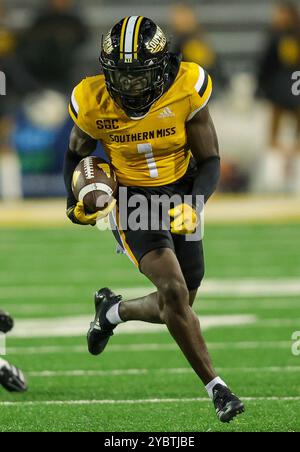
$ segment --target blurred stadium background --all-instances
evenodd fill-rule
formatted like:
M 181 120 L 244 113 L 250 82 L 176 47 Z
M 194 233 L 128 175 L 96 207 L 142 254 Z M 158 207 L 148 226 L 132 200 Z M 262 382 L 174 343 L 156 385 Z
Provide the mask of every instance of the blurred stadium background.
M 299 430 L 299 358 L 291 353 L 292 333 L 300 329 L 300 256 L 300 96 L 292 96 L 292 73 L 300 69 L 300 21 L 295 8 L 289 4 L 282 6 L 271 0 L 201 0 L 177 4 L 170 0 L 81 0 L 0 0 L 0 70 L 6 74 L 6 96 L 0 96 L 0 307 L 9 310 L 16 319 L 16 329 L 8 339 L 8 358 L 25 370 L 30 382 L 30 391 L 22 398 L 0 392 L 1 430 L 70 430 L 139 431 L 274 430 Z M 207 68 L 213 75 L 215 90 L 210 106 L 219 136 L 222 158 L 222 178 L 218 194 L 208 203 L 206 211 L 206 232 L 207 278 L 195 308 L 202 318 L 213 357 L 238 394 L 249 398 L 248 414 L 230 427 L 219 426 L 208 402 L 196 404 L 193 398 L 206 396 L 166 332 L 136 328 L 114 338 L 111 347 L 99 362 L 86 355 L 84 335 L 92 311 L 92 293 L 101 286 L 110 285 L 129 297 L 151 289 L 125 258 L 114 254 L 114 244 L 110 233 L 72 226 L 65 217 L 65 208 L 62 164 L 72 123 L 67 115 L 67 102 L 73 87 L 82 78 L 99 72 L 98 59 L 101 35 L 122 17 L 130 14 L 149 16 L 167 30 L 172 39 L 173 51 L 182 51 L 185 59 L 193 60 Z M 132 402 L 114 405 L 113 400 L 125 400 Z M 155 399 L 144 404 L 134 399 Z
M 2 198 L 61 196 L 65 194 L 61 174 L 63 156 L 71 124 L 66 115 L 66 103 L 73 86 L 85 76 L 99 72 L 98 58 L 101 36 L 117 19 L 138 10 L 141 14 L 150 16 L 168 30 L 174 51 L 182 50 L 184 59 L 193 60 L 203 65 L 212 73 L 215 87 L 211 108 L 220 138 L 223 163 L 223 175 L 220 190 L 227 192 L 270 192 L 299 193 L 300 168 L 299 151 L 300 117 L 299 110 L 300 96 L 291 96 L 292 74 L 299 66 L 299 18 L 288 6 L 279 8 L 272 0 L 249 1 L 245 0 L 206 0 L 175 5 L 172 1 L 102 1 L 87 0 L 84 4 L 72 0 L 26 1 L 13 0 L 5 3 L 1 0 L 0 25 L 1 40 L 0 55 L 1 69 L 7 76 L 7 96 L 1 96 L 1 191 Z

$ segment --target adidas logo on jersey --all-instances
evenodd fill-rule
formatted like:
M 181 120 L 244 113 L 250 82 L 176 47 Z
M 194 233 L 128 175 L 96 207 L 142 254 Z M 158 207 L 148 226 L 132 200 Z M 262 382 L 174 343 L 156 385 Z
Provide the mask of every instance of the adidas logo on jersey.
M 165 107 L 162 112 L 158 115 L 158 118 L 161 119 L 171 117 L 175 117 L 175 115 L 169 107 Z

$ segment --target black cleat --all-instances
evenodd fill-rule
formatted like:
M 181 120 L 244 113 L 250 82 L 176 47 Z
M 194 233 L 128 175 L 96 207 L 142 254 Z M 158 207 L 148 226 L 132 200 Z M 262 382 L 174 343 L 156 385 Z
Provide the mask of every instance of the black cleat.
M 11 316 L 7 313 L 1 310 L 0 311 L 0 332 L 5 333 L 10 332 L 14 325 L 14 322 Z
M 0 383 L 7 391 L 12 392 L 24 392 L 28 389 L 27 385 L 26 380 L 22 371 L 16 367 L 8 363 L 7 361 L 1 360 L 0 363 Z
M 226 423 L 230 422 L 233 418 L 239 414 L 243 413 L 245 411 L 244 404 L 231 392 L 229 388 L 220 384 L 216 384 L 213 389 L 213 402 L 215 406 L 216 413 L 220 421 Z
M 90 323 L 90 328 L 87 334 L 88 350 L 93 355 L 98 355 L 102 353 L 106 346 L 110 338 L 113 334 L 113 330 L 118 325 L 113 325 L 107 320 L 106 315 L 107 311 L 115 304 L 121 301 L 123 299 L 119 294 L 118 296 L 108 288 L 104 288 L 95 293 L 95 307 L 96 313 L 94 321 Z

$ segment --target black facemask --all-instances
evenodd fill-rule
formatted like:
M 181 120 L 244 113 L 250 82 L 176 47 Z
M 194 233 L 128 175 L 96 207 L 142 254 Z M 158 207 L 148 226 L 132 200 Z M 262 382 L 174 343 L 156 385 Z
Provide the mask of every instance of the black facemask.
M 107 65 L 101 58 L 101 61 L 108 89 L 112 97 L 129 116 L 141 116 L 147 112 L 155 101 L 163 94 L 167 76 L 166 70 L 167 64 L 167 58 L 163 58 L 160 62 L 149 66 L 124 67 L 118 67 Z

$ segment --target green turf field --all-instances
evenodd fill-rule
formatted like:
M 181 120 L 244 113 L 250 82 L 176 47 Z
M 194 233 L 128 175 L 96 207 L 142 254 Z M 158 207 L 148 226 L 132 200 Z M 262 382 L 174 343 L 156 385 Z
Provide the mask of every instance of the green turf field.
M 206 282 L 194 307 L 201 318 L 214 362 L 220 374 L 246 402 L 246 413 L 227 426 L 219 423 L 205 391 L 166 331 L 137 329 L 118 331 L 101 357 L 95 358 L 88 355 L 84 333 L 93 310 L 92 297 L 94 291 L 105 285 L 118 289 L 127 296 L 136 296 L 147 292 L 147 283 L 125 256 L 116 256 L 110 232 L 101 233 L 95 229 L 71 226 L 59 229 L 0 229 L 0 307 L 9 310 L 16 320 L 15 333 L 7 338 L 8 359 L 26 372 L 30 387 L 28 393 L 21 395 L 10 395 L 0 388 L 0 431 L 7 431 L 235 431 L 300 431 L 300 357 L 292 354 L 292 333 L 300 329 L 300 224 L 282 225 L 211 225 L 206 228 L 205 246 L 206 256 Z

